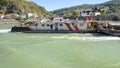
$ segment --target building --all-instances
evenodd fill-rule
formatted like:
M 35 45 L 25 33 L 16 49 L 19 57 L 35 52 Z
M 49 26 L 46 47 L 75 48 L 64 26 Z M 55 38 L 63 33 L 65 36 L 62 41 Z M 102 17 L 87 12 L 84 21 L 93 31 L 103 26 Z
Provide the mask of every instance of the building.
M 83 10 L 79 13 L 81 13 L 81 16 L 96 16 L 101 15 L 101 10 L 97 7 L 95 7 L 95 8 Z
M 4 14 L 0 14 L 0 19 L 3 19 L 4 18 Z
M 12 14 L 6 14 L 3 16 L 7 19 L 11 19 L 19 17 L 19 15 L 15 13 L 10 13 Z
M 12 18 L 13 14 L 5 14 L 5 18 L 8 19 L 12 19 L 13 17 Z
M 27 13 L 28 18 L 29 17 L 33 17 L 35 18 L 39 17 L 37 13 Z
M 91 9 L 93 16 L 96 16 L 101 15 L 102 11 L 101 12 L 100 8 L 96 7 Z
M 91 10 L 89 9 L 85 10 L 83 10 L 79 13 L 81 13 L 81 16 L 90 16 L 91 14 Z

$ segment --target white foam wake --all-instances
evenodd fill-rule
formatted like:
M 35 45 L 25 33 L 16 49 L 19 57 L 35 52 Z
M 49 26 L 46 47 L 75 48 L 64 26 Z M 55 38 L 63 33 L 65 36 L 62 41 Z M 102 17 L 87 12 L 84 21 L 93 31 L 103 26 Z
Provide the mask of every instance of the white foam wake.
M 94 37 L 95 36 L 91 37 L 86 37 L 74 36 L 53 36 L 50 38 L 55 39 L 64 39 L 71 40 L 75 40 L 88 41 L 103 41 L 107 40 L 105 41 L 110 40 L 120 40 L 120 37 L 116 37 L 108 36 Z
M 11 32 L 11 29 L 3 29 L 5 30 L 0 30 L 0 33 L 7 33 Z
M 72 40 L 77 40 L 90 41 L 99 41 L 112 40 L 120 40 L 120 38 L 118 37 L 111 37 L 113 36 L 109 37 L 111 36 L 107 37 L 81 37 L 75 36 L 77 37 L 70 37 L 67 39 Z

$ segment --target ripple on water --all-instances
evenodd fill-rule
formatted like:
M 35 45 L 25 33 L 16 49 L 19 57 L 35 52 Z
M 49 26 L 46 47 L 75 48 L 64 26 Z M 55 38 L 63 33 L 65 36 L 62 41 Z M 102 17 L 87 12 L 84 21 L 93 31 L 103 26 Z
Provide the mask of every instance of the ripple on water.
M 6 56 L 10 55 L 15 51 L 17 51 L 6 46 L 0 46 L 0 56 Z

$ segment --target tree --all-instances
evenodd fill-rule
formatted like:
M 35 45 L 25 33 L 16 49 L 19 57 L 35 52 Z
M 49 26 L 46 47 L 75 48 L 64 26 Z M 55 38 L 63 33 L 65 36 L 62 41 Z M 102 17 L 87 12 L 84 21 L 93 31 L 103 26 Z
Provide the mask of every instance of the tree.
M 5 13 L 4 10 L 0 10 L 0 14 L 4 14 Z

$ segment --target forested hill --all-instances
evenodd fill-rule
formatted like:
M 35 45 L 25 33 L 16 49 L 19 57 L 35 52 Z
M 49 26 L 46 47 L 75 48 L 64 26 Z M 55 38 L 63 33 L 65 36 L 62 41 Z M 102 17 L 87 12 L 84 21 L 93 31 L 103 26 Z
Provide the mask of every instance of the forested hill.
M 0 14 L 11 13 L 20 13 L 18 14 L 25 13 L 37 13 L 41 16 L 44 16 L 48 14 L 48 11 L 45 10 L 44 7 L 39 6 L 35 3 L 30 1 L 22 0 L 0 0 Z
M 115 11 L 120 10 L 120 0 L 113 0 L 100 4 L 99 5 L 99 6 L 108 7 L 110 7 L 108 8 L 112 11 Z
M 120 6 L 120 0 L 113 0 L 106 2 L 101 4 L 101 5 L 110 6 Z
M 111 0 L 109 1 L 104 3 L 98 4 L 86 4 L 75 6 L 70 7 L 68 8 L 64 8 L 52 11 L 53 14 L 55 14 L 59 15 L 57 14 L 65 16 L 69 16 L 73 14 L 79 15 L 80 10 L 92 8 L 96 6 L 101 8 L 102 9 L 106 9 L 106 11 L 113 11 L 120 10 L 120 0 Z M 108 8 L 109 8 L 109 9 L 108 10 Z

